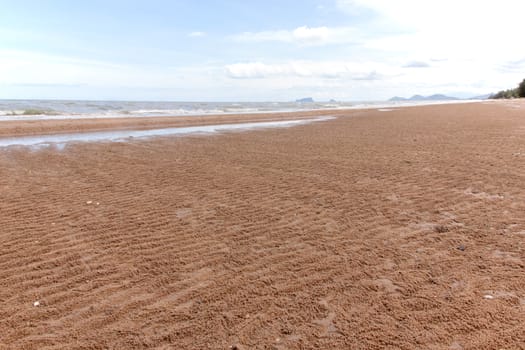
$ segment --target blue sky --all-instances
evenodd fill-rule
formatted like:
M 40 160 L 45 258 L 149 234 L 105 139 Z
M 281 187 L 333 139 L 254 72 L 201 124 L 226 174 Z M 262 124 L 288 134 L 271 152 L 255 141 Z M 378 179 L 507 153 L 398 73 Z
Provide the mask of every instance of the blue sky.
M 525 47 L 519 43 L 518 36 L 525 6 L 518 0 L 500 0 L 496 7 L 493 1 L 338 0 L 298 1 L 131 1 L 20 1 L 0 0 L 0 98 L 106 99 L 204 101 L 285 101 L 307 96 L 320 100 L 381 100 L 397 95 L 444 93 L 459 96 L 482 94 L 514 86 L 525 77 Z

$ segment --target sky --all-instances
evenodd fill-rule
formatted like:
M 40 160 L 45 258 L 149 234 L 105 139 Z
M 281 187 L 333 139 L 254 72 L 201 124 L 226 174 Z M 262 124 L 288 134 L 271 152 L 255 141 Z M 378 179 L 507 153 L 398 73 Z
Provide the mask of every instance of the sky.
M 168 100 L 173 101 L 287 101 L 310 96 L 316 100 L 367 101 L 384 100 L 394 96 L 442 93 L 459 97 L 480 95 L 514 87 L 525 77 L 525 45 L 521 42 L 525 2 L 521 0 L 478 1 L 468 0 L 263 0 L 142 0 L 92 0 L 88 1 L 50 0 L 0 0 L 0 99 Z

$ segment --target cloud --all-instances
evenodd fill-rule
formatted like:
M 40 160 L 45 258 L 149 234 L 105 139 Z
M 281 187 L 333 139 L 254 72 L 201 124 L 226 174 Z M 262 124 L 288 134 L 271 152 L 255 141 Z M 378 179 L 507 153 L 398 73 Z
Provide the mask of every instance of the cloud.
M 337 7 L 347 13 L 360 9 L 370 11 L 392 25 L 396 25 L 408 33 L 422 33 L 433 36 L 427 39 L 434 39 L 439 36 L 442 41 L 452 40 L 470 44 L 474 41 L 478 42 L 478 38 L 487 43 L 487 40 L 496 39 L 503 41 L 508 37 L 508 33 L 518 33 L 522 25 L 522 15 L 525 11 L 525 3 L 521 0 L 500 0 L 497 5 L 490 1 L 468 0 L 459 1 L 455 0 L 427 1 L 413 0 L 337 0 Z M 463 51 L 466 46 L 462 46 Z
M 367 81 L 382 80 L 388 77 L 375 71 L 372 71 L 372 72 L 365 74 L 355 74 L 353 78 L 353 80 L 363 81 Z
M 14 84 L 76 84 L 99 77 L 110 75 L 114 72 L 121 70 L 122 66 L 106 62 L 56 55 L 52 55 L 38 52 L 14 50 L 0 50 L 0 75 L 3 83 Z
M 41 88 L 54 88 L 58 87 L 69 88 L 73 88 L 78 87 L 85 86 L 85 84 L 71 84 L 51 83 L 14 83 L 12 84 L 7 84 L 7 85 L 16 87 L 20 87 Z
M 499 70 L 503 72 L 513 73 L 515 74 L 519 73 L 523 73 L 524 70 L 525 72 L 525 58 L 523 58 L 523 59 L 505 62 L 499 66 Z
M 352 16 L 362 15 L 364 11 L 365 12 L 370 10 L 370 6 L 368 6 L 359 1 L 349 0 L 336 0 L 336 7 L 340 10 Z
M 268 41 L 288 43 L 293 43 L 301 45 L 319 45 L 338 44 L 356 42 L 358 38 L 358 33 L 357 29 L 350 27 L 328 27 L 324 26 L 316 27 L 301 26 L 291 30 L 262 31 L 260 32 L 246 32 L 233 36 L 233 40 L 240 42 L 255 43 Z
M 431 66 L 427 63 L 423 61 L 413 61 L 403 66 L 403 68 L 427 68 Z
M 81 59 L 74 57 L 55 55 L 32 51 L 8 50 L 0 50 L 0 83 L 11 86 L 26 87 L 46 87 L 54 86 L 58 87 L 71 86 L 100 86 L 117 88 L 125 86 L 129 88 L 139 87 L 143 88 L 148 87 L 158 88 L 189 85 L 207 85 L 211 83 L 207 80 L 215 75 L 223 77 L 222 67 L 210 67 L 205 65 L 168 67 L 144 64 L 117 64 L 110 62 Z
M 238 63 L 225 66 L 227 76 L 236 79 L 257 79 L 268 78 L 291 77 L 309 78 L 338 79 L 343 78 L 353 80 L 375 80 L 382 79 L 399 73 L 394 68 L 378 63 L 340 62 L 333 62 L 325 61 L 321 62 L 309 61 L 295 61 L 291 62 L 274 64 L 265 64 L 260 62 L 242 63 Z
M 191 37 L 201 37 L 206 36 L 206 33 L 201 31 L 196 31 L 189 33 L 188 36 Z
M 302 46 L 313 45 L 348 44 L 344 49 L 324 48 L 323 52 L 333 57 L 331 62 L 316 62 L 314 57 L 305 56 L 302 61 L 286 61 L 287 57 L 280 57 L 278 50 L 260 58 L 258 62 L 232 64 L 226 67 L 226 75 L 248 85 L 250 79 L 257 79 L 253 84 L 267 84 L 276 88 L 292 80 L 296 86 L 312 86 L 316 83 L 340 83 L 347 89 L 358 85 L 367 96 L 394 94 L 432 94 L 437 92 L 452 93 L 456 91 L 467 91 L 481 94 L 512 86 L 521 79 L 520 75 L 525 71 L 525 46 L 519 44 L 513 33 L 522 33 L 522 15 L 525 11 L 525 3 L 521 0 L 502 0 L 495 6 L 493 2 L 468 0 L 461 1 L 453 0 L 432 1 L 410 0 L 335 0 L 339 10 L 348 16 L 349 23 L 359 23 L 359 27 L 326 27 L 306 26 L 288 30 L 249 32 L 238 35 L 235 39 L 242 42 L 280 42 Z M 348 62 L 358 58 L 361 62 Z M 367 86 L 375 86 L 369 92 Z

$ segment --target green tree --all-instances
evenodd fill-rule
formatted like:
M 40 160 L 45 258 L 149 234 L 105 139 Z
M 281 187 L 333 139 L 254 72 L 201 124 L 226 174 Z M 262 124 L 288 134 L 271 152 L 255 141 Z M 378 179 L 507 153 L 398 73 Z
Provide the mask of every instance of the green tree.
M 525 78 L 519 85 L 517 88 L 513 89 L 503 90 L 491 96 L 490 98 L 495 99 L 509 99 L 514 98 L 525 97 Z
M 518 97 L 518 90 L 516 89 L 509 89 L 507 90 L 503 90 L 490 97 L 493 99 L 509 99 L 513 98 Z
M 525 97 L 525 78 L 519 85 L 518 89 L 518 93 L 519 97 Z

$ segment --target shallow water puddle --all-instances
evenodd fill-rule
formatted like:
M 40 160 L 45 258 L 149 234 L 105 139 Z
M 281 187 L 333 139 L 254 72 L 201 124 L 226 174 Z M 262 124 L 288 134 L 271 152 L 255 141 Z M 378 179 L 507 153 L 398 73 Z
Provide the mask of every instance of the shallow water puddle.
M 290 120 L 266 122 L 258 122 L 231 124 L 208 125 L 204 126 L 176 127 L 158 129 L 91 132 L 29 136 L 0 138 L 0 147 L 17 146 L 31 146 L 46 147 L 54 145 L 59 148 L 63 148 L 66 143 L 73 142 L 121 141 L 124 141 L 136 138 L 147 138 L 161 136 L 198 134 L 211 134 L 226 131 L 237 131 L 250 130 L 264 128 L 276 128 L 289 127 L 334 119 L 336 117 L 328 116 L 318 117 L 318 118 L 295 120 Z

